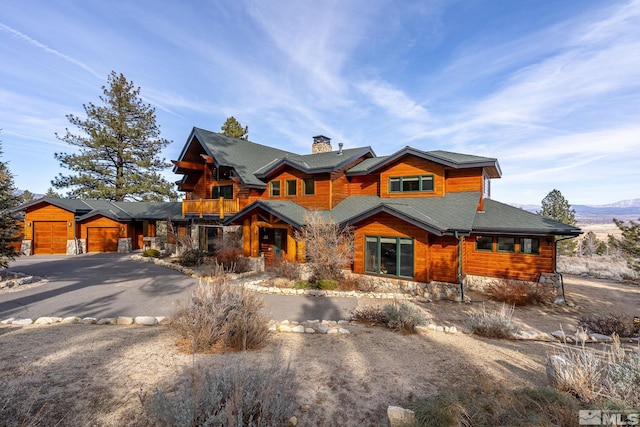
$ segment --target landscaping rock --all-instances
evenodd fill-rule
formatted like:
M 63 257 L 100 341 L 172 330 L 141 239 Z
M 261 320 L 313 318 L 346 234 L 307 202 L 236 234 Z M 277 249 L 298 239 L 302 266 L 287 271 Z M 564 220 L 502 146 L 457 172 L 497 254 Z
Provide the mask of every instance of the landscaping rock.
M 277 332 L 278 328 L 276 324 L 270 324 L 268 327 L 268 331 L 271 332 Z
M 563 377 L 562 372 L 566 372 L 570 365 L 569 360 L 562 356 L 558 355 L 553 355 L 547 358 L 546 371 L 547 377 L 550 385 L 555 388 L 562 387 L 564 382 L 562 379 Z
M 130 325 L 134 323 L 134 319 L 131 317 L 121 316 L 117 318 L 117 324 L 120 325 Z
M 322 325 L 318 325 L 316 329 L 320 333 L 326 334 L 327 333 L 330 331 L 330 328 L 326 326 Z
M 15 320 L 15 318 L 13 317 L 5 319 L 1 321 L 0 320 L 0 324 L 5 324 L 3 325 L 12 324 L 13 320 Z
M 45 325 L 54 323 L 54 320 L 50 317 L 40 317 L 33 323 L 40 325 Z
M 327 332 L 327 334 L 337 334 L 339 332 L 337 328 L 330 328 Z
M 411 425 L 415 422 L 415 412 L 401 407 L 393 406 L 389 406 L 387 412 L 388 419 L 391 427 L 401 427 Z
M 292 329 L 289 325 L 285 324 L 280 324 L 278 328 L 279 331 L 282 332 L 291 332 L 292 330 Z
M 338 331 L 341 334 L 350 334 L 350 331 L 344 328 L 339 328 Z
M 558 331 L 551 332 L 551 336 L 552 336 L 562 341 L 564 341 L 566 338 L 566 334 L 561 330 L 556 330 Z
M 33 320 L 28 318 L 23 318 L 25 319 L 15 319 L 10 323 L 13 325 L 29 325 L 33 324 Z
M 315 329 L 308 327 L 307 328 L 306 327 L 304 331 L 305 333 L 309 333 L 311 334 L 316 333 Z
M 597 342 L 601 342 L 608 343 L 613 342 L 613 338 L 610 336 L 602 334 L 594 333 L 590 333 L 592 334 L 589 334 L 590 339 Z
M 305 330 L 304 326 L 300 325 L 297 325 L 292 328 L 291 327 L 291 332 L 296 333 L 304 333 L 305 331 Z
M 159 323 L 158 322 L 156 318 L 152 316 L 138 316 L 134 318 L 134 323 L 138 325 L 149 326 L 155 326 Z
M 97 321 L 97 325 L 111 325 L 116 324 L 117 320 L 114 318 L 102 318 L 104 319 L 100 319 Z
M 85 324 L 96 324 L 97 322 L 97 318 L 93 317 L 86 317 L 82 319 L 82 323 Z
M 62 319 L 61 323 L 66 324 L 75 324 L 80 323 L 81 319 L 77 317 L 66 317 Z

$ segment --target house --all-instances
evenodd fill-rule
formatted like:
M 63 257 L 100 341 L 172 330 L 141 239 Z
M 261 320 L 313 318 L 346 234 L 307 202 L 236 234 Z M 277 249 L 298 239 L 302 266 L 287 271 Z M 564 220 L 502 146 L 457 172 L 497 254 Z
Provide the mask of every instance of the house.
M 165 221 L 171 218 L 180 220 L 182 204 L 178 202 L 170 203 L 135 202 L 114 202 L 103 200 L 64 199 L 44 197 L 22 205 L 18 209 L 24 212 L 24 239 L 22 245 L 22 252 L 28 255 L 47 254 L 75 254 L 89 252 L 128 252 L 155 244 L 157 221 Z
M 205 248 L 221 235 L 224 226 L 241 226 L 245 256 L 264 256 L 267 263 L 277 258 L 293 261 L 305 261 L 304 246 L 295 239 L 295 231 L 304 225 L 305 213 L 315 209 L 331 217 L 339 224 L 353 227 L 355 239 L 352 271 L 356 273 L 423 282 L 435 281 L 458 283 L 467 275 L 536 281 L 542 274 L 555 272 L 555 236 L 577 236 L 582 232 L 579 228 L 554 221 L 490 199 L 491 180 L 500 178 L 502 173 L 497 159 L 438 150 L 427 151 L 406 147 L 388 156 L 377 156 L 370 147 L 333 149 L 330 138 L 320 135 L 313 137 L 312 154 L 300 155 L 194 127 L 178 159 L 174 161 L 174 172 L 182 177 L 176 184 L 185 194 L 181 209 L 182 218 L 190 222 L 192 236 Z

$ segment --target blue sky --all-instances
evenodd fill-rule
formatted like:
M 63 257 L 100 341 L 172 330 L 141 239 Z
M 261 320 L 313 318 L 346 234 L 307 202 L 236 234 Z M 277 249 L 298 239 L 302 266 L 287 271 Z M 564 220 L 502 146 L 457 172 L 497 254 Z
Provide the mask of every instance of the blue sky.
M 96 102 L 112 69 L 140 86 L 143 99 L 155 107 L 163 137 L 173 141 L 162 155 L 167 159 L 176 159 L 193 125 L 216 131 L 230 114 L 249 127 L 250 140 L 300 153 L 309 153 L 313 135 L 323 134 L 349 147 L 370 145 L 378 155 L 390 154 L 408 145 L 424 150 L 440 149 L 498 158 L 504 175 L 492 183 L 492 198 L 508 203 L 537 203 L 555 187 L 573 204 L 601 204 L 640 197 L 640 1 L 580 0 L 546 1 L 479 0 L 453 1 L 350 0 L 326 1 L 66 1 L 0 0 L 0 121 L 2 148 L 19 188 L 42 194 L 61 170 L 53 154 L 72 150 L 54 136 L 69 127 L 66 114 L 84 116 L 83 103 Z

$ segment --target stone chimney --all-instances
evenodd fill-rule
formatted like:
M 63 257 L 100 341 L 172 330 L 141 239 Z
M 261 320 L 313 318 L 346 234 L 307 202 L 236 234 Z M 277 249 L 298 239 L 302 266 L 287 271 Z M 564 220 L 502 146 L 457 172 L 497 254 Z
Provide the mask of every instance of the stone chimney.
M 332 151 L 331 139 L 323 135 L 313 136 L 312 154 L 323 153 Z

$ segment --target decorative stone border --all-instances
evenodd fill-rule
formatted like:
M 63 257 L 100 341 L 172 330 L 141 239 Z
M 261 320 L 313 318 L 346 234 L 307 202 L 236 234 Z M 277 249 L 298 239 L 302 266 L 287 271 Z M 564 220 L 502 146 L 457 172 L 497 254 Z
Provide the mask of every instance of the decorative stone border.
M 0 291 L 14 289 L 20 286 L 32 284 L 42 282 L 42 284 L 49 282 L 47 279 L 37 276 L 33 276 L 27 275 L 23 273 L 10 271 L 11 270 L 3 270 L 0 274 Z

